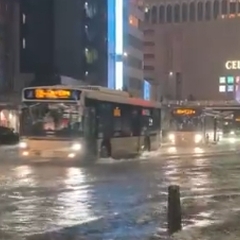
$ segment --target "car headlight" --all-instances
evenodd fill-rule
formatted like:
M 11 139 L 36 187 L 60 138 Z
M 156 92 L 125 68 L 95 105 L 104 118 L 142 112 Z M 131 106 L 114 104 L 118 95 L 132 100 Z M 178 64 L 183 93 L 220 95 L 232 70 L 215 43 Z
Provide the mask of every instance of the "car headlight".
M 24 149 L 28 148 L 27 147 L 27 143 L 25 142 L 20 142 L 19 144 L 19 148 Z
M 202 139 L 202 135 L 198 134 L 196 134 L 195 137 L 195 143 L 199 143 Z
M 82 146 L 80 143 L 74 143 L 71 147 L 71 148 L 73 151 L 77 151 L 81 150 Z
M 175 135 L 173 134 L 169 134 L 169 137 L 168 135 L 169 140 L 174 141 L 175 139 Z

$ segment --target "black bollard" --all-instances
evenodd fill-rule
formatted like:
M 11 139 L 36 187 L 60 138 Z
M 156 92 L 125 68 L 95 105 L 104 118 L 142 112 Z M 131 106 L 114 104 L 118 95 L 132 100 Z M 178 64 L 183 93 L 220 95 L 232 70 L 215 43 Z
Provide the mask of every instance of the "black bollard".
M 182 228 L 182 223 L 181 208 L 180 191 L 180 187 L 176 185 L 172 185 L 168 187 L 168 231 L 169 235 L 171 235 L 181 230 Z

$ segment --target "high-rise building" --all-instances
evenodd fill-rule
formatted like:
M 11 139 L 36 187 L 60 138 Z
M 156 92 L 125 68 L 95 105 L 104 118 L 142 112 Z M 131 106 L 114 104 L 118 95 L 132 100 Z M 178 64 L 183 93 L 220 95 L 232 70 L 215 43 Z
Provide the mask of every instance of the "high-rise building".
M 237 30 L 240 23 L 240 2 L 236 0 L 200 0 L 196 1 L 176 0 L 143 0 L 145 4 L 144 45 L 144 69 L 145 78 L 159 85 L 159 91 L 162 97 L 174 99 L 224 100 L 230 100 L 239 99 L 240 65 L 240 32 Z
M 106 86 L 110 88 L 119 89 L 127 89 L 135 95 L 143 96 L 143 60 L 142 45 L 143 35 L 140 28 L 141 22 L 144 18 L 144 14 L 139 7 L 136 1 L 118 0 L 20 0 L 19 10 L 20 22 L 19 34 L 20 38 L 19 55 L 19 75 L 34 79 L 31 83 L 39 85 L 59 83 L 59 76 L 65 76 L 76 79 L 76 83 Z

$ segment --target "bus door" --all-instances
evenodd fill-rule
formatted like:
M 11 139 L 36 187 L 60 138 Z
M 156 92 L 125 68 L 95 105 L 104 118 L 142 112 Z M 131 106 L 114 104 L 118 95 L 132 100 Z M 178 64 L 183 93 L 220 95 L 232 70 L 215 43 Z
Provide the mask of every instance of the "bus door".
M 92 160 L 97 157 L 98 150 L 97 145 L 97 140 L 96 125 L 97 127 L 96 120 L 96 113 L 95 108 L 91 107 L 86 107 L 84 111 L 84 135 L 86 146 L 87 157 L 90 157 L 91 159 Z

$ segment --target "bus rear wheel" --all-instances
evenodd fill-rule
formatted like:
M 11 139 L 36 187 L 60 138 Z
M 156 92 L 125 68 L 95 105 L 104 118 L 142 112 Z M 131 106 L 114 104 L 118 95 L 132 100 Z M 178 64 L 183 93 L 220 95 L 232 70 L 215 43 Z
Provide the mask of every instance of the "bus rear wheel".
M 109 158 L 111 155 L 111 145 L 109 141 L 103 141 L 101 145 L 100 153 L 100 157 L 103 158 Z

